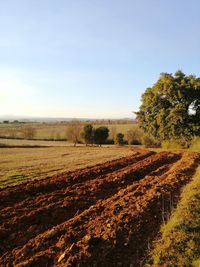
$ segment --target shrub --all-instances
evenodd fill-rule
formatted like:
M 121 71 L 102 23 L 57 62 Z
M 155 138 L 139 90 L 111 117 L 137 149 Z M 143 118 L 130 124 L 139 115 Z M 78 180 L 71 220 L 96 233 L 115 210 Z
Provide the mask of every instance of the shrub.
M 113 145 L 115 143 L 114 140 L 109 138 L 109 140 L 108 138 L 105 142 L 105 144 L 109 145 Z
M 181 149 L 182 147 L 180 144 L 175 141 L 171 140 L 167 140 L 167 141 L 162 142 L 162 148 L 165 149 Z
M 124 145 L 124 134 L 120 133 L 118 133 L 115 140 L 115 143 L 119 145 Z
M 127 131 L 126 135 L 128 143 L 128 144 L 133 145 L 141 145 L 142 142 L 141 138 L 143 134 L 142 130 L 137 126 L 136 126 L 131 129 Z
M 190 142 L 182 139 L 178 140 L 167 140 L 163 142 L 162 143 L 162 148 L 167 149 L 178 149 L 189 148 L 190 144 Z
M 142 137 L 142 144 L 146 146 L 144 147 L 151 148 L 156 148 L 161 146 L 160 142 L 154 139 L 152 136 L 144 134 Z

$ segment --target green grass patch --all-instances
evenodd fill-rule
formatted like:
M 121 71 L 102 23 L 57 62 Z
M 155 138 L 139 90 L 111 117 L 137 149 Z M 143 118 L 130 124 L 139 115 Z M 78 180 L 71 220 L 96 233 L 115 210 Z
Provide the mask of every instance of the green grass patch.
M 181 195 L 181 199 L 176 209 L 173 213 L 171 218 L 167 224 L 162 227 L 161 232 L 161 238 L 154 242 L 154 248 L 151 254 L 151 258 L 150 263 L 145 266 L 156 266 L 179 267 L 188 267 L 199 266 L 200 262 L 200 167 L 199 167 L 191 183 L 186 186 Z

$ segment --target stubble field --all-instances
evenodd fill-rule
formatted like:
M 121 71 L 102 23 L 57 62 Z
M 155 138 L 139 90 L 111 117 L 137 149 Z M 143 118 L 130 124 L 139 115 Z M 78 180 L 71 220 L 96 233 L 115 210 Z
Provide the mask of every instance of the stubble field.
M 92 147 L 78 146 L 80 147 L 67 146 L 66 142 L 48 142 L 46 141 L 42 142 L 15 140 L 11 143 L 17 147 L 13 148 L 0 148 L 0 187 L 4 187 L 10 185 L 15 185 L 35 178 L 39 179 L 52 176 L 52 175 L 85 167 L 104 162 L 113 159 L 130 155 L 132 152 L 126 148 L 120 148 L 112 146 L 96 147 Z M 43 147 L 39 148 L 33 147 L 19 148 L 18 145 L 24 145 L 33 146 L 37 145 L 44 146 L 48 145 L 51 147 Z M 7 143 L 11 144 L 10 141 Z

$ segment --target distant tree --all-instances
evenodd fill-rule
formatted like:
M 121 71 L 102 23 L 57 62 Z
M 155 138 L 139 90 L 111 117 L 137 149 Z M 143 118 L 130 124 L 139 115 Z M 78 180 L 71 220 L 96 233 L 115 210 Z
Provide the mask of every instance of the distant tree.
M 5 124 L 9 124 L 9 120 L 4 120 L 3 123 Z
M 138 122 L 145 133 L 160 141 L 171 140 L 179 140 L 181 139 L 187 141 L 191 140 L 195 136 L 199 136 L 200 134 L 200 79 L 192 75 L 187 76 L 181 71 L 177 71 L 174 75 L 166 73 L 162 73 L 159 79 L 151 88 L 147 88 L 142 97 L 142 104 L 138 113 L 136 113 Z
M 119 145 L 124 145 L 124 134 L 120 133 L 119 132 L 116 136 L 115 143 Z
M 99 127 L 95 129 L 94 132 L 94 140 L 95 144 L 97 144 L 101 146 L 104 142 L 105 143 L 109 135 L 109 129 L 106 127 Z
M 74 145 L 75 147 L 78 142 L 80 137 L 81 127 L 81 126 L 79 122 L 74 122 L 70 123 L 67 127 L 67 140 L 74 143 Z
M 36 129 L 34 127 L 27 125 L 28 126 L 24 126 L 22 129 L 22 135 L 24 139 L 34 139 L 34 138 L 36 135 Z
M 90 124 L 88 124 L 84 126 L 83 130 L 81 135 L 85 142 L 86 146 L 89 144 L 93 144 L 94 136 L 93 126 Z

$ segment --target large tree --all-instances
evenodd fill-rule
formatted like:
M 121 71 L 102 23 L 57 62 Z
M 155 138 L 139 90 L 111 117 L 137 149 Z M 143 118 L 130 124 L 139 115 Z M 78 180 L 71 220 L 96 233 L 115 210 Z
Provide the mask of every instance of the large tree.
M 151 87 L 146 89 L 145 93 L 142 96 L 142 104 L 138 113 L 136 111 L 137 119 L 141 128 L 148 134 L 161 141 L 173 139 L 191 140 L 192 137 L 200 135 L 200 79 L 193 75 L 186 76 L 183 72 L 179 70 L 174 75 L 166 73 L 162 73 L 156 83 Z

